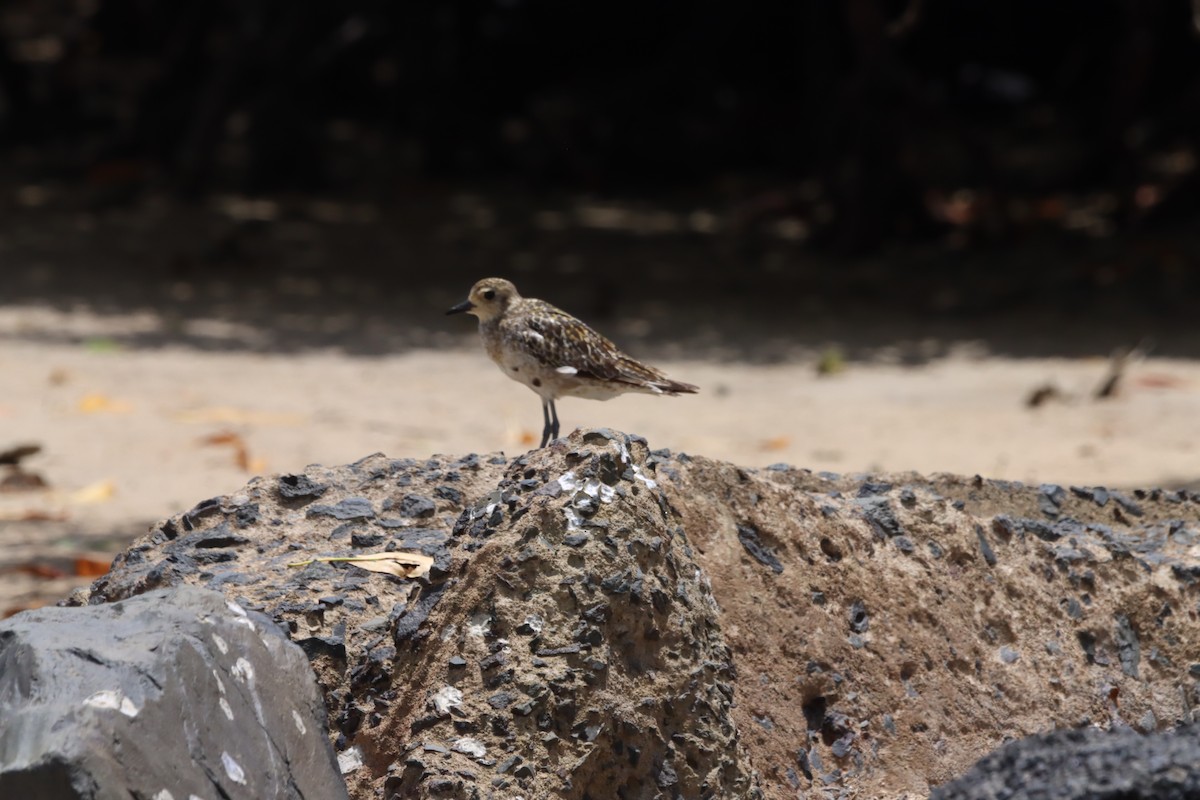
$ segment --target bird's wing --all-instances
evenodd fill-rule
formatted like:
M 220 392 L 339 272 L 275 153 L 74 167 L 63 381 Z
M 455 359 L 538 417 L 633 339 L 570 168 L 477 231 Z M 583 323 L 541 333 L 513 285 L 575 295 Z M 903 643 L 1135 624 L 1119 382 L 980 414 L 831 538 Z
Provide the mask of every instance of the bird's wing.
M 656 372 L 626 356 L 609 340 L 566 312 L 544 303 L 539 303 L 511 333 L 522 343 L 525 350 L 548 368 L 567 374 L 637 384 L 661 378 Z

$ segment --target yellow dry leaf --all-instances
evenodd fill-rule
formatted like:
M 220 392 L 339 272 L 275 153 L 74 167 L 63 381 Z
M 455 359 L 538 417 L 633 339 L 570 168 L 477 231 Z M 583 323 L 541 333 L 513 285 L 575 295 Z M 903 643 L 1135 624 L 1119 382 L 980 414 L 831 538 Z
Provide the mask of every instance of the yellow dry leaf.
M 204 445 L 228 445 L 233 448 L 235 465 L 244 471 L 261 471 L 266 468 L 263 459 L 251 459 L 245 441 L 239 434 L 229 431 L 225 431 L 201 439 L 200 443 Z
M 222 445 L 231 445 L 237 447 L 244 447 L 244 442 L 241 436 L 231 431 L 224 431 L 201 438 L 200 444 L 213 446 Z
M 428 573 L 435 559 L 420 553 L 396 551 L 343 557 L 320 557 L 304 561 L 288 563 L 288 567 L 304 567 L 316 562 L 334 563 L 339 562 L 349 563 L 365 570 L 387 574 L 402 578 L 418 578 Z
M 69 502 L 73 504 L 95 504 L 109 501 L 115 494 L 116 489 L 115 484 L 112 480 L 104 480 L 89 485 L 70 494 Z
M 87 414 L 100 413 L 128 413 L 132 407 L 126 402 L 114 399 L 102 393 L 90 393 L 83 396 L 77 404 L 77 410 L 81 413 Z

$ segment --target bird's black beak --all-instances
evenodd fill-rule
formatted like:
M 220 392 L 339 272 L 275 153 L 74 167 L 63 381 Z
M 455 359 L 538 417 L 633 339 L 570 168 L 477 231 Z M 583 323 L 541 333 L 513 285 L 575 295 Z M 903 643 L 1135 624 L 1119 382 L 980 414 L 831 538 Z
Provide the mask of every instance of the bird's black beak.
M 469 299 L 450 308 L 446 313 L 448 315 L 467 312 L 476 307 Z

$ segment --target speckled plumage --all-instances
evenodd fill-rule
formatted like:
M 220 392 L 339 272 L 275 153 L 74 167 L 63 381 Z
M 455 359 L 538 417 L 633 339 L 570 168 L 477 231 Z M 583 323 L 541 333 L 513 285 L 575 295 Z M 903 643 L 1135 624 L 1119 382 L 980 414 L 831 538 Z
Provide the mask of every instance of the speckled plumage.
M 448 313 L 469 313 L 479 317 L 481 337 L 487 353 L 507 376 L 527 386 L 542 398 L 545 422 L 542 446 L 558 432 L 554 400 L 569 396 L 606 400 L 628 392 L 674 395 L 697 392 L 696 386 L 670 379 L 661 372 L 621 352 L 612 342 L 569 314 L 541 300 L 521 297 L 512 282 L 490 277 L 476 283 L 465 302 L 454 307 Z

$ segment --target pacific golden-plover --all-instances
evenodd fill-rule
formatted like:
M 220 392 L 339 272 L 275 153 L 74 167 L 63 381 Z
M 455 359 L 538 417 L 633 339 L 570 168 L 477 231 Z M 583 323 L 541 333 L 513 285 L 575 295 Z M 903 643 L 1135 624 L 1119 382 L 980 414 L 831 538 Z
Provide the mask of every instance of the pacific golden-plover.
M 561 397 L 578 397 L 605 401 L 628 392 L 672 395 L 697 392 L 699 387 L 667 378 L 661 371 L 642 363 L 623 353 L 610 341 L 576 318 L 542 300 L 522 297 L 510 281 L 497 278 L 479 280 L 472 288 L 467 300 L 449 309 L 447 314 L 468 313 L 479 318 L 479 330 L 487 353 L 507 376 L 527 386 L 542 398 L 544 425 L 540 448 L 559 435 L 559 424 L 554 401 Z

